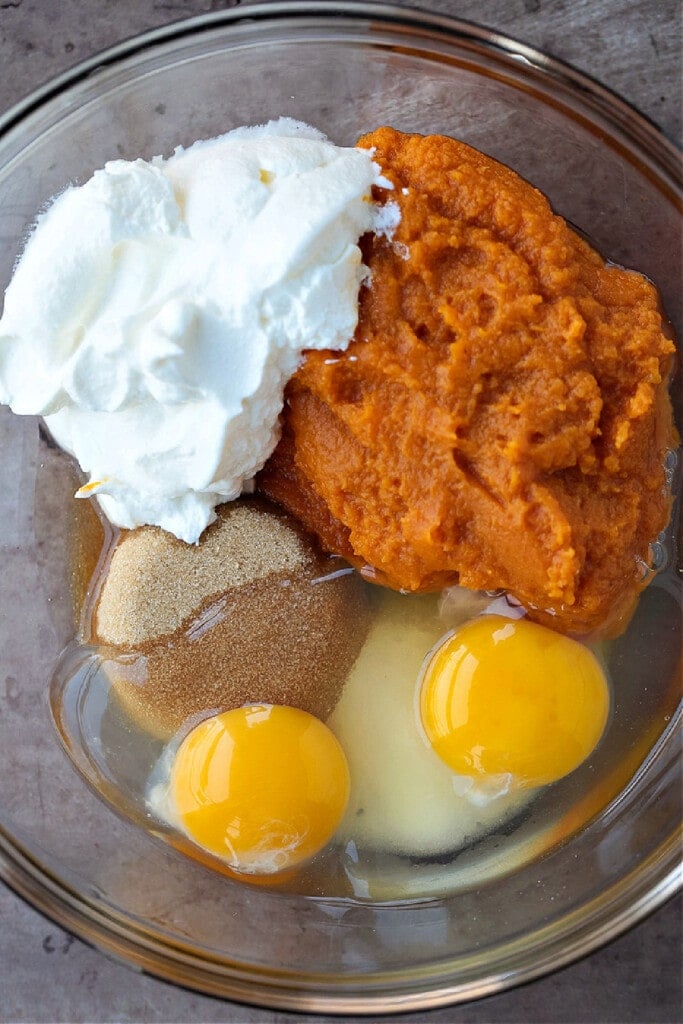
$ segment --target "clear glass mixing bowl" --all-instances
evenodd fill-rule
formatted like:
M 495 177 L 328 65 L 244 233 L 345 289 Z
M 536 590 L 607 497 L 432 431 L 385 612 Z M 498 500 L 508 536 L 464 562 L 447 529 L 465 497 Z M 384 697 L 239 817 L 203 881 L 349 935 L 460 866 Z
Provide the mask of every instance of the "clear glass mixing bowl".
M 68 544 L 71 484 L 34 420 L 0 411 L 0 544 L 4 569 L 0 582 L 0 647 L 5 690 L 0 702 L 0 874 L 14 889 L 66 927 L 131 964 L 176 982 L 235 999 L 305 1011 L 380 1012 L 432 1006 L 487 994 L 558 967 L 611 938 L 660 904 L 680 882 L 680 717 L 677 711 L 680 663 L 680 585 L 673 530 L 665 541 L 668 565 L 644 595 L 635 624 L 610 655 L 618 726 L 583 790 L 563 812 L 555 838 L 515 867 L 441 898 L 389 904 L 289 895 L 239 885 L 184 857 L 112 812 L 77 775 L 60 745 L 48 712 L 47 687 L 59 652 L 73 635 Z M 608 258 L 644 272 L 659 285 L 668 316 L 680 333 L 680 187 L 676 152 L 652 125 L 596 83 L 520 44 L 466 24 L 383 6 L 305 3 L 260 6 L 200 18 L 135 39 L 63 76 L 8 113 L 0 125 L 0 284 L 4 287 L 35 212 L 68 181 L 82 181 L 108 158 L 148 157 L 243 124 L 288 114 L 321 127 L 335 142 L 350 144 L 362 132 L 386 122 L 404 130 L 453 134 L 515 168 L 549 196 L 556 210 L 584 232 Z

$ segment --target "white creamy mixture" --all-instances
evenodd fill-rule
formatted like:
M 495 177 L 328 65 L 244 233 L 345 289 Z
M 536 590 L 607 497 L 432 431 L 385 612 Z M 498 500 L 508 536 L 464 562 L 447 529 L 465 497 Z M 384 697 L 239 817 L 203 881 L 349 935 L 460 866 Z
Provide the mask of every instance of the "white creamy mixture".
M 151 162 L 110 161 L 83 186 L 66 189 L 40 217 L 8 288 L 0 328 L 0 399 L 17 413 L 42 415 L 57 443 L 75 456 L 91 480 L 78 495 L 96 494 L 108 519 L 121 527 L 156 524 L 186 541 L 196 543 L 220 502 L 236 497 L 269 456 L 277 441 L 284 386 L 308 348 L 346 348 L 357 323 L 358 290 L 366 274 L 357 242 L 369 230 L 391 232 L 399 217 L 397 206 L 378 208 L 369 200 L 372 184 L 387 185 L 369 151 L 332 145 L 318 130 L 283 117 L 260 127 L 242 128 Z

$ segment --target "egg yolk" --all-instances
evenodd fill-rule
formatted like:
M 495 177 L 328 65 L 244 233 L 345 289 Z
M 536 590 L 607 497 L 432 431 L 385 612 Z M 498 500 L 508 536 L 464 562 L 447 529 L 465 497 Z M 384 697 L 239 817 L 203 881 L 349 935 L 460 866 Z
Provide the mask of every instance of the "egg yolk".
M 349 774 L 345 755 L 333 734 L 321 721 L 301 710 L 284 706 L 252 705 L 225 712 L 203 721 L 186 736 L 179 748 L 172 767 L 170 793 L 180 824 L 191 839 L 205 849 L 227 861 L 235 871 L 266 875 L 297 865 L 317 853 L 332 837 L 344 814 L 349 794 Z
M 592 652 L 582 644 L 527 620 L 511 620 L 492 615 L 473 620 L 456 630 L 436 650 L 425 668 L 420 695 L 420 715 L 426 735 L 434 750 L 454 772 L 477 779 L 510 774 L 514 785 L 523 788 L 545 785 L 563 777 L 580 765 L 597 745 L 606 724 L 609 706 L 609 691 L 603 670 Z

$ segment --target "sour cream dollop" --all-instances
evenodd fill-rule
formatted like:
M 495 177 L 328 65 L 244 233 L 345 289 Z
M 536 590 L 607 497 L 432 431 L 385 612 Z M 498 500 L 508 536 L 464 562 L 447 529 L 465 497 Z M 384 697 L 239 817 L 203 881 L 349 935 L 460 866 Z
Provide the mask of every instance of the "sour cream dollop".
M 357 241 L 367 231 L 391 233 L 399 218 L 396 205 L 376 206 L 371 200 L 372 184 L 389 185 L 368 150 L 337 147 L 316 129 L 286 117 L 177 149 L 170 159 L 110 161 L 83 186 L 66 188 L 39 217 L 6 293 L 0 328 L 0 399 L 16 413 L 42 415 L 57 444 L 75 456 L 89 480 L 78 496 L 96 495 L 105 514 L 117 526 L 157 525 L 193 543 L 215 516 L 215 505 L 238 496 L 275 447 L 285 384 L 300 364 L 304 349 L 345 349 L 356 327 L 359 288 L 366 275 Z

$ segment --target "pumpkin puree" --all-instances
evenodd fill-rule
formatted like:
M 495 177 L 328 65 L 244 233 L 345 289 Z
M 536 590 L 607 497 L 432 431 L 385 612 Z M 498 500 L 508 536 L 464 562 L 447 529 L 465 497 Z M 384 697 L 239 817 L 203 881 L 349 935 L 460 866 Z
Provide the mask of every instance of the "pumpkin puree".
M 377 191 L 377 199 L 398 201 L 402 218 L 392 241 L 373 236 L 364 240 L 364 255 L 373 277 L 361 293 L 358 329 L 346 353 L 311 352 L 289 385 L 281 443 L 260 476 L 259 486 L 317 533 L 324 547 L 364 567 L 369 578 L 410 591 L 436 589 L 456 582 L 474 589 L 509 591 L 539 620 L 565 632 L 616 631 L 623 627 L 642 583 L 649 544 L 666 524 L 670 507 L 662 463 L 674 436 L 666 383 L 674 348 L 662 321 L 656 289 L 641 275 L 609 265 L 553 212 L 544 196 L 508 168 L 459 142 L 445 137 L 421 137 L 383 128 L 361 138 L 396 188 Z

